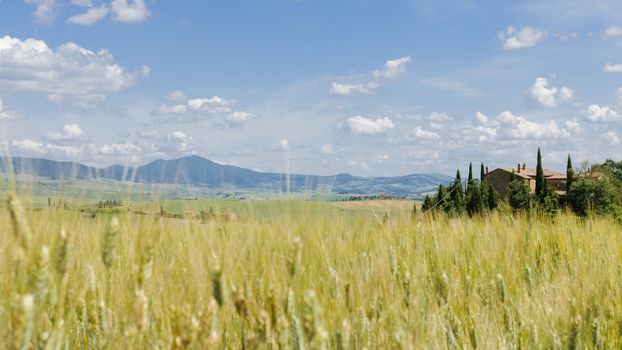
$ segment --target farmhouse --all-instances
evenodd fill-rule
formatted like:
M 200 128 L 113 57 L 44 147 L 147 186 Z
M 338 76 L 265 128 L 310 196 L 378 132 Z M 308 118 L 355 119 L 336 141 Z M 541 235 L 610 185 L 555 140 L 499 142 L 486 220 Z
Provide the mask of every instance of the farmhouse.
M 507 190 L 512 178 L 512 173 L 520 180 L 530 187 L 531 191 L 535 193 L 536 183 L 536 168 L 528 168 L 525 163 L 521 164 L 518 164 L 516 168 L 499 168 L 486 173 L 484 176 L 485 181 L 491 185 L 493 189 L 505 197 L 507 196 Z M 566 175 L 554 171 L 549 169 L 543 169 L 545 179 L 549 185 L 553 187 L 558 194 L 565 194 L 566 179 Z

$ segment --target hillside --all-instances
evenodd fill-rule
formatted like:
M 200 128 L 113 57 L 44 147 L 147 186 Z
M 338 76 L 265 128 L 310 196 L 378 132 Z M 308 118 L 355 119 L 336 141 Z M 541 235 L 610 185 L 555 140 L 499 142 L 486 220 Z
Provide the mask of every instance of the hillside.
M 157 160 L 138 167 L 128 167 L 116 165 L 100 169 L 73 162 L 62 162 L 37 158 L 13 158 L 12 163 L 15 174 L 41 177 L 53 180 L 63 180 L 67 181 L 104 179 L 118 181 L 132 181 L 141 183 L 191 185 L 215 189 L 222 188 L 269 192 L 316 192 L 320 193 L 369 195 L 382 194 L 397 196 L 420 197 L 424 194 L 435 190 L 440 183 L 446 184 L 452 181 L 450 177 L 438 174 L 416 174 L 393 177 L 362 177 L 345 174 L 326 176 L 259 172 L 244 168 L 220 164 L 198 156 L 191 156 L 172 160 Z M 0 169 L 5 173 L 7 168 L 6 160 L 1 160 Z

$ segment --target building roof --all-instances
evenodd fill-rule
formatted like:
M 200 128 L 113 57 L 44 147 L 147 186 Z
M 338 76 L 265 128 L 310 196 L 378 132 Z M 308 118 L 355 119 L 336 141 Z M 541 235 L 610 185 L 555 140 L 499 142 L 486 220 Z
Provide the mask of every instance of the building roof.
M 518 177 L 526 179 L 531 179 L 536 177 L 536 168 L 524 168 L 526 169 L 521 168 L 519 173 L 517 168 L 511 168 L 508 167 L 504 168 L 500 168 L 500 169 L 509 173 L 513 173 Z M 562 174 L 550 169 L 543 169 L 544 175 L 545 178 L 551 180 L 565 180 L 567 175 Z

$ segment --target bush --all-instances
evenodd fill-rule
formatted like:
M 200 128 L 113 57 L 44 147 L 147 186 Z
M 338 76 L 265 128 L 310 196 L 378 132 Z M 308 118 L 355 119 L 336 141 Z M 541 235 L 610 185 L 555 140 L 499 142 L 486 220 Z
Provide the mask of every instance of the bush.
M 573 183 L 567 196 L 567 199 L 570 204 L 573 211 L 580 216 L 586 216 L 591 212 L 598 214 L 604 214 L 611 213 L 613 208 L 620 205 L 620 195 L 616 187 L 607 179 L 601 180 L 582 178 Z
M 531 190 L 523 181 L 516 179 L 511 182 L 508 187 L 508 199 L 511 207 L 515 210 L 529 210 L 531 207 L 532 199 Z

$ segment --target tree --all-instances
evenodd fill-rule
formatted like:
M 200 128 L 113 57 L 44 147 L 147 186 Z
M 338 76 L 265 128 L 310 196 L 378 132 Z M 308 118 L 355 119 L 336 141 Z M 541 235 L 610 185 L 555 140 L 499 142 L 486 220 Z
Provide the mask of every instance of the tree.
M 485 182 L 485 174 L 484 165 L 482 161 L 480 169 L 480 182 L 483 183 Z
M 574 181 L 574 171 L 572 167 L 572 163 L 570 154 L 569 153 L 567 161 L 566 178 L 566 193 L 569 193 L 570 191 L 571 186 Z
M 542 165 L 542 160 L 540 148 L 538 148 L 537 158 L 536 179 L 536 184 L 535 193 L 541 203 L 543 202 L 546 194 L 546 181 L 544 177 L 544 173 Z
M 451 200 L 446 211 L 452 211 L 457 213 L 461 213 L 464 209 L 464 194 L 461 179 L 460 171 L 457 169 L 456 177 L 454 181 L 450 187 L 450 198 Z
M 470 162 L 469 166 L 469 170 L 467 184 L 467 190 L 469 185 L 473 180 L 472 163 L 471 164 Z
M 569 202 L 574 212 L 581 216 L 586 216 L 591 212 L 599 214 L 604 214 L 611 211 L 612 209 L 620 206 L 621 202 L 619 191 L 609 179 L 600 180 L 587 178 L 581 178 L 574 182 L 567 196 Z
M 529 187 L 522 180 L 516 179 L 509 184 L 508 189 L 508 199 L 511 207 L 515 210 L 529 210 L 531 207 L 531 191 Z
M 447 210 L 447 190 L 445 186 L 441 184 L 440 183 L 436 197 L 434 201 L 434 206 L 442 210 Z
M 498 205 L 499 196 L 497 192 L 495 191 L 491 185 L 487 184 L 486 183 L 487 189 L 487 205 L 489 210 L 494 210 Z
M 469 165 L 469 174 L 467 183 L 466 198 L 466 209 L 469 215 L 472 216 L 483 211 L 483 205 L 480 187 L 477 182 L 473 179 L 472 166 L 471 162 Z
M 421 210 L 425 213 L 433 209 L 434 205 L 435 204 L 433 198 L 428 195 L 426 195 L 423 202 Z

